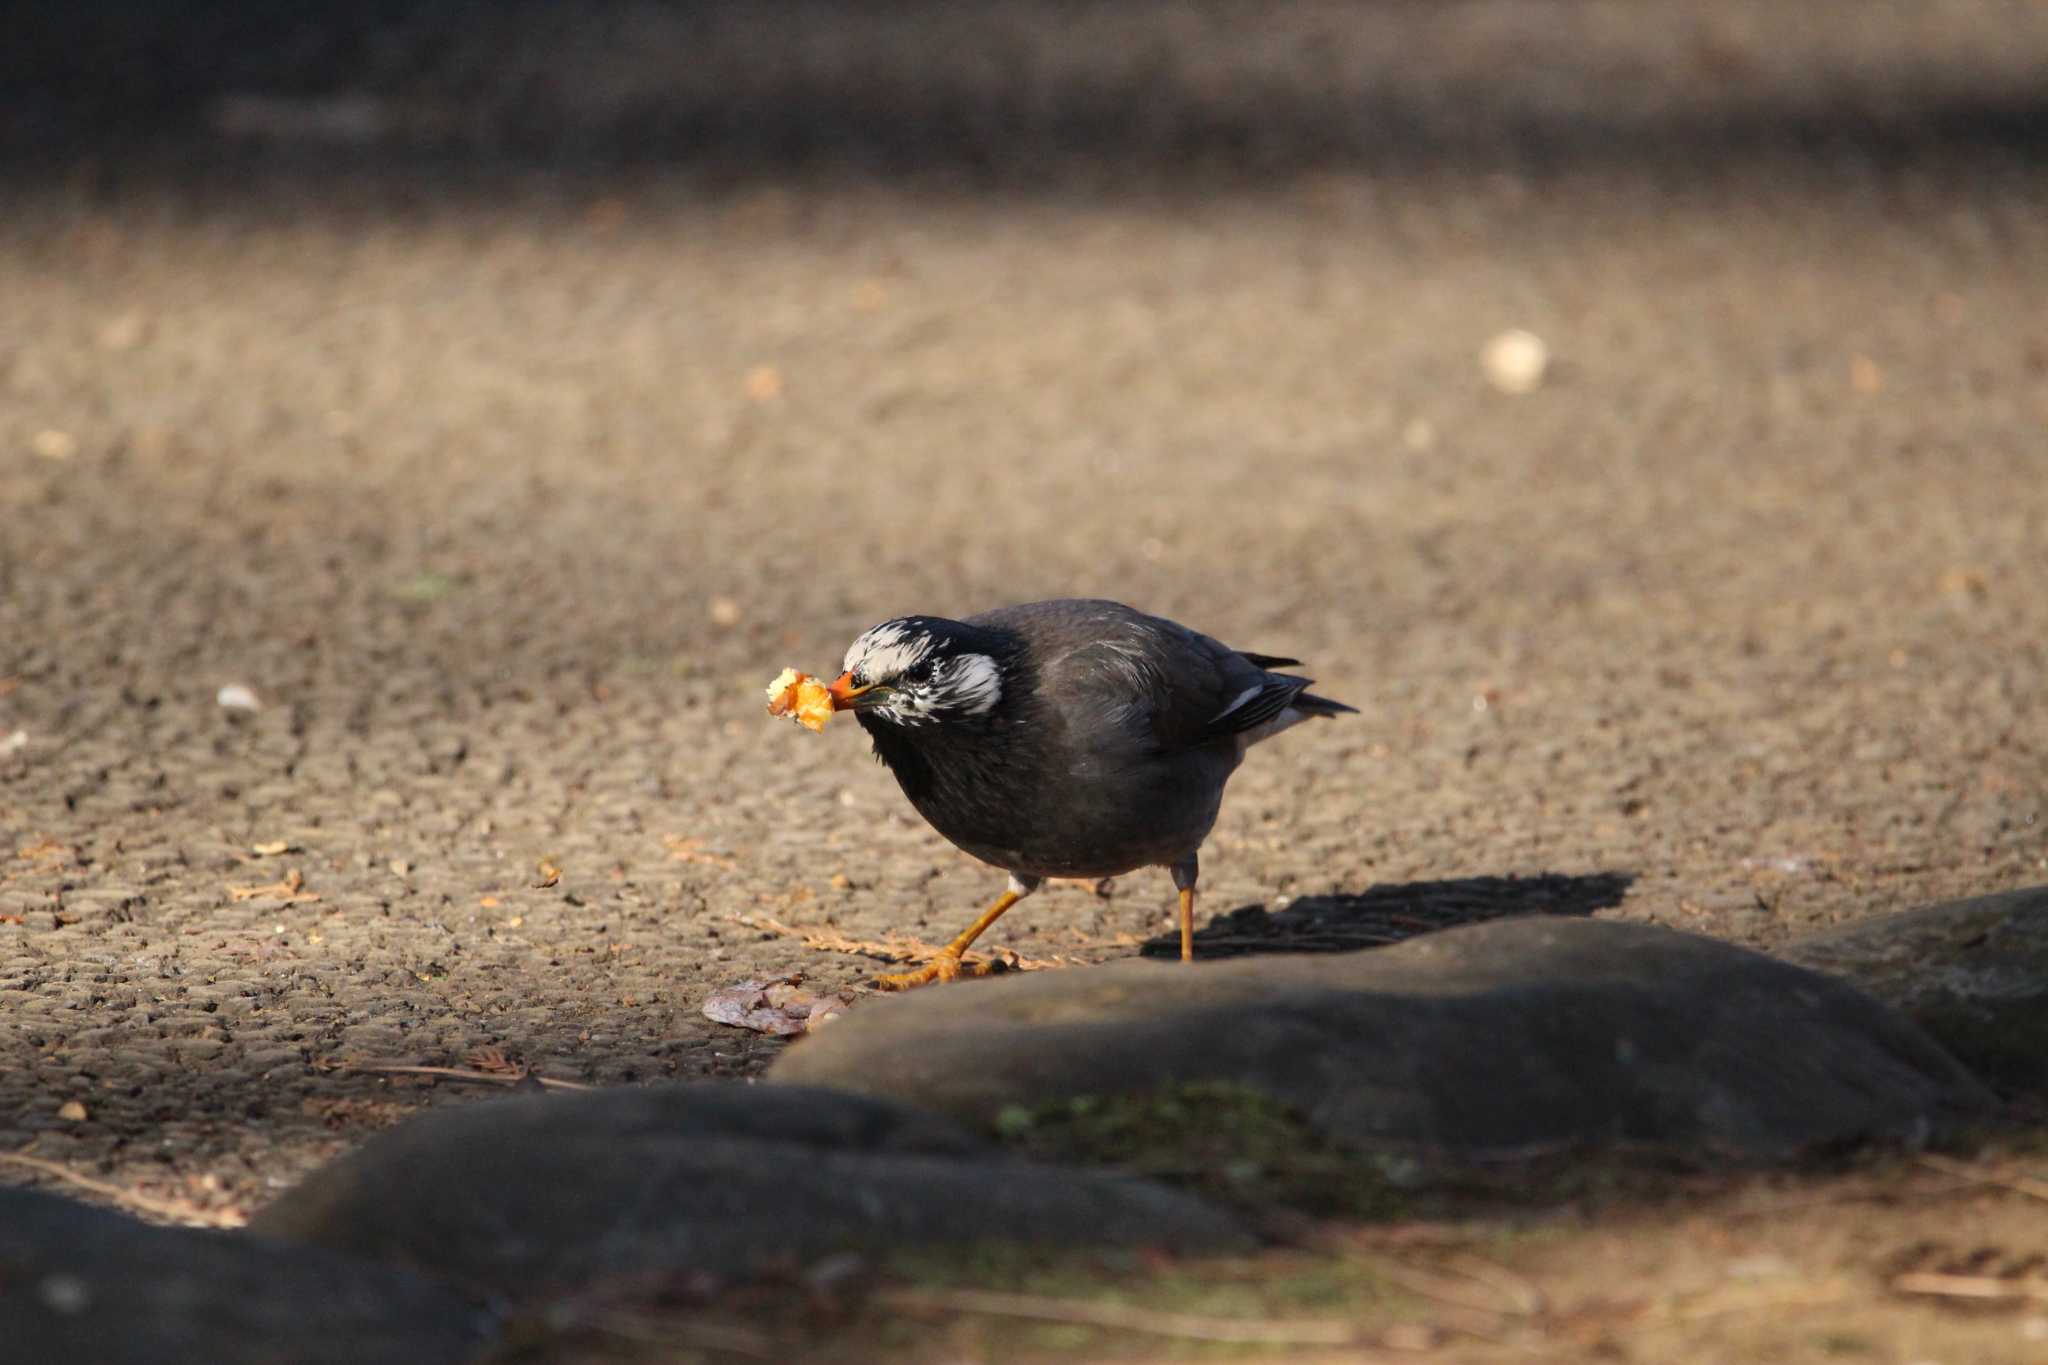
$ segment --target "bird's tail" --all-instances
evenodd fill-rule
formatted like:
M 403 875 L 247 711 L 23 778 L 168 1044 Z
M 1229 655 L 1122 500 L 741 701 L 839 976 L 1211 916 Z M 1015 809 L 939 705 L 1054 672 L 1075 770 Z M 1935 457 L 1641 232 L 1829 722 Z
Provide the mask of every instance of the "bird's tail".
M 1358 714 L 1358 708 L 1330 699 L 1304 692 L 1294 697 L 1289 704 L 1291 708 L 1305 713 L 1310 716 L 1333 717 L 1342 714 Z

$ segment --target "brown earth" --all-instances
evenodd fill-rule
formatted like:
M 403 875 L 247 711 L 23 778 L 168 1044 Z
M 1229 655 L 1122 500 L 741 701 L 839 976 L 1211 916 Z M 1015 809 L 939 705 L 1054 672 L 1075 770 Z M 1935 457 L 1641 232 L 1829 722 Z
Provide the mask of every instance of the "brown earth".
M 953 613 L 1043 595 L 1114 595 L 1256 649 L 1293 654 L 1362 716 L 1289 734 L 1246 763 L 1204 857 L 1205 908 L 1508 873 L 1632 877 L 1615 914 L 1767 946 L 1841 920 L 2046 880 L 2048 195 L 2037 93 L 2048 58 L 2048 10 L 2006 7 L 1705 6 L 1299 6 L 1251 31 L 1241 6 L 1068 13 L 1113 61 L 1047 40 L 923 86 L 902 18 L 771 55 L 742 19 L 707 19 L 669 122 L 656 118 L 665 10 L 624 5 L 581 47 L 522 9 L 473 41 L 508 77 L 478 94 L 460 54 L 272 82 L 82 101 L 52 87 L 7 106 L 0 313 L 0 1145 L 211 1216 L 230 1216 L 404 1113 L 482 1092 L 346 1067 L 505 1061 L 588 1083 L 757 1073 L 782 1045 L 702 1018 L 714 988 L 795 971 L 836 989 L 877 969 L 741 923 L 760 916 L 866 939 L 949 936 L 999 884 L 917 821 L 849 724 L 814 738 L 761 715 L 761 686 L 784 663 L 826 671 L 859 628 L 902 610 Z M 1154 874 L 1042 894 L 992 935 L 1029 959 L 1114 957 L 1164 926 L 1171 886 Z M 1509 326 L 1540 333 L 1555 359 L 1540 391 L 1517 398 L 1488 387 L 1476 353 Z M 375 96 L 309 125 L 350 77 Z M 1019 4 L 1005 23 L 1039 35 L 1059 14 Z M 251 688 L 258 711 L 216 705 L 227 685 Z

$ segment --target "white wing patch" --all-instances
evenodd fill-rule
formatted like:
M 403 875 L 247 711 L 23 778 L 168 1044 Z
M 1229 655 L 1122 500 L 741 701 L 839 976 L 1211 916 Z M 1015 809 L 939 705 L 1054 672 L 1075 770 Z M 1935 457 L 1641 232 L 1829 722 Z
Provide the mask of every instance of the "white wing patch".
M 1223 708 L 1212 720 L 1212 724 L 1222 720 L 1241 708 L 1265 691 L 1266 684 L 1262 681 L 1248 687 Z

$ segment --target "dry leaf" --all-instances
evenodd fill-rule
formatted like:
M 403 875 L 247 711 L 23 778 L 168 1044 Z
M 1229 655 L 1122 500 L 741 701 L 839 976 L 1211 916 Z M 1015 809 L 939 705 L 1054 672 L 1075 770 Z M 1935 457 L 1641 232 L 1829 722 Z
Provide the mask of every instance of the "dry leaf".
M 273 856 L 292 851 L 292 845 L 287 841 L 281 840 L 252 845 L 251 851 L 258 856 Z
M 480 1072 L 507 1074 L 524 1072 L 524 1066 L 511 1058 L 500 1048 L 485 1047 L 471 1051 L 465 1059 L 468 1066 Z
M 843 993 L 817 994 L 800 988 L 801 975 L 771 981 L 749 980 L 714 992 L 702 1005 L 702 1013 L 713 1021 L 775 1036 L 796 1036 L 850 1008 L 852 1000 Z
M 562 875 L 561 869 L 549 859 L 542 858 L 535 867 L 541 880 L 535 884 L 535 889 L 543 889 L 552 887 L 558 884 Z

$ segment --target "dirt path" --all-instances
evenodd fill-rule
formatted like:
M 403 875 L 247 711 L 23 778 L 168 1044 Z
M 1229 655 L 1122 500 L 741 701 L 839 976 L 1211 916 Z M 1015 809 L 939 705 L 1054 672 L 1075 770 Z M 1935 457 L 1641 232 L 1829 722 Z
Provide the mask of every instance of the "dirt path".
M 233 1212 L 413 1108 L 479 1093 L 336 1069 L 353 1061 L 455 1064 L 488 1049 L 562 1079 L 613 1082 L 758 1071 L 778 1044 L 708 1024 L 697 1008 L 714 987 L 798 969 L 833 987 L 874 969 L 736 923 L 758 914 L 862 937 L 950 934 L 995 884 L 916 821 L 849 725 L 814 740 L 761 717 L 759 685 L 785 662 L 823 669 L 874 619 L 1054 594 L 1113 594 L 1251 647 L 1294 654 L 1363 717 L 1280 740 L 1239 775 L 1204 861 L 1208 909 L 1383 884 L 1543 872 L 1633 877 L 1617 913 L 1765 945 L 1839 919 L 2046 880 L 2043 547 L 2048 538 L 2048 176 L 2006 137 L 1937 141 L 1930 156 L 1707 140 L 1707 153 L 1354 159 L 1274 173 L 982 181 L 955 171 L 871 179 L 836 161 L 775 176 L 519 161 L 450 178 L 435 155 L 231 144 L 198 130 L 117 155 L 25 158 L 0 227 L 0 1144 L 199 1208 Z M 1164 923 L 1165 876 L 1054 889 L 1003 923 L 1000 940 L 1031 957 L 1100 956 Z M 1556 360 L 1535 395 L 1492 392 L 1474 356 L 1508 326 L 1542 334 Z M 1936 58 L 2011 53 L 1968 6 Z M 250 688 L 256 711 L 216 704 L 226 686 Z

